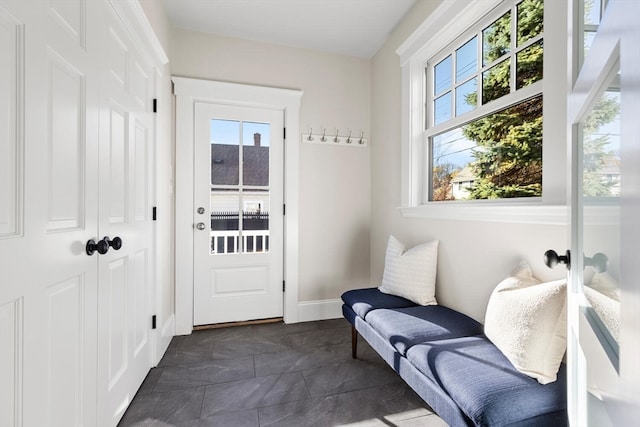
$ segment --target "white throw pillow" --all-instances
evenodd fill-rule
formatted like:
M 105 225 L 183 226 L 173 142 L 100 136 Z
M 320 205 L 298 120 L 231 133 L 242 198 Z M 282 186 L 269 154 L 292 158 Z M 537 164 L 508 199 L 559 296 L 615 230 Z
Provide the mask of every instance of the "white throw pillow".
M 436 305 L 435 292 L 435 287 L 438 247 L 438 241 L 436 240 L 416 246 L 407 251 L 404 244 L 397 240 L 394 236 L 390 236 L 386 250 L 385 266 L 382 283 L 379 288 L 381 292 L 403 297 L 421 305 Z
M 489 300 L 485 321 L 485 334 L 519 371 L 535 379 L 543 385 L 556 380 L 558 370 L 566 350 L 566 279 L 543 283 L 534 277 L 529 265 L 523 262 L 510 276 L 497 285 Z

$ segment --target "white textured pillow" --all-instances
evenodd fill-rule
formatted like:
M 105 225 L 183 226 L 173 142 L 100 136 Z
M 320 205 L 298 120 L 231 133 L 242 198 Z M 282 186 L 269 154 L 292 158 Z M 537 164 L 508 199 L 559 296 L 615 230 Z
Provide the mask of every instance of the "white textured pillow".
M 543 283 L 534 277 L 529 265 L 523 261 L 511 275 L 496 286 L 489 300 L 485 321 L 485 334 L 519 371 L 535 379 L 543 385 L 556 380 L 558 370 L 566 350 L 566 280 L 561 280 Z
M 438 244 L 437 240 L 422 244 L 405 251 L 405 245 L 390 235 L 386 250 L 385 266 L 382 283 L 379 288 L 381 292 L 403 297 L 421 305 L 436 305 L 435 292 L 435 285 L 437 262 Z

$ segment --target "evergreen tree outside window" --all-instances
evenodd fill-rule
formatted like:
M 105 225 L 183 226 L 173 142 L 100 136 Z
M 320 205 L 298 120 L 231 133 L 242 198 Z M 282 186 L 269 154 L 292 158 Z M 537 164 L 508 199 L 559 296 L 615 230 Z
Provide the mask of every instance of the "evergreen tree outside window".
M 543 39 L 543 0 L 514 0 L 479 23 L 474 32 L 464 34 L 447 49 L 426 63 L 427 93 L 425 142 L 428 146 L 426 200 L 433 201 L 482 199 L 499 199 L 542 196 L 542 117 Z

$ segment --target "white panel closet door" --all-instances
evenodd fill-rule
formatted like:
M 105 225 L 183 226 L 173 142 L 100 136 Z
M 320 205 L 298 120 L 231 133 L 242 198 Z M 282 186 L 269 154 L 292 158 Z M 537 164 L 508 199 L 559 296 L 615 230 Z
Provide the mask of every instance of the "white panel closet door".
M 151 205 L 153 161 L 153 120 L 151 110 L 154 86 L 153 68 L 129 36 L 109 2 L 102 0 L 54 0 L 42 1 L 0 0 L 0 213 L 0 427 L 115 426 L 150 368 L 152 241 Z M 87 241 L 99 242 L 108 235 L 114 245 L 104 254 L 87 254 Z M 122 248 L 117 249 L 116 235 L 122 239 Z
M 4 1 L 0 2 L 0 256 L 2 275 L 0 289 L 0 426 L 82 426 L 95 424 L 96 352 L 97 257 L 85 254 L 85 244 L 89 238 L 97 238 L 98 150 L 98 117 L 90 107 L 97 104 L 99 83 L 97 77 L 98 51 L 87 49 L 94 41 L 87 30 L 98 22 L 93 2 L 52 0 L 47 2 Z
M 153 299 L 151 282 L 153 251 L 151 205 L 153 146 L 152 94 L 155 86 L 153 70 L 121 23 L 111 6 L 106 6 L 102 15 L 103 23 L 102 44 L 105 48 L 101 66 L 100 131 L 99 236 L 110 240 L 112 246 L 107 253 L 99 257 L 98 306 L 98 426 L 114 426 L 120 420 L 151 366 L 150 345 L 151 316 L 150 309 Z

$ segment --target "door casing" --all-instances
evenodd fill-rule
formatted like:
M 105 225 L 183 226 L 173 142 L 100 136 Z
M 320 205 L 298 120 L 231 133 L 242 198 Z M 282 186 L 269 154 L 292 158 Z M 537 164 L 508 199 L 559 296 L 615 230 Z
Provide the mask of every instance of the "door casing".
M 284 276 L 285 284 L 283 316 L 285 323 L 296 323 L 298 319 L 298 200 L 299 189 L 298 178 L 299 150 L 297 137 L 299 133 L 299 111 L 303 91 L 179 77 L 172 77 L 176 99 L 176 253 L 175 261 L 176 283 L 175 317 L 176 321 L 176 335 L 190 334 L 193 329 L 193 285 L 194 281 L 193 262 L 194 258 L 193 247 L 193 192 L 194 178 L 192 173 L 194 150 L 194 106 L 195 102 L 275 109 L 283 111 L 286 134 L 284 152 L 284 199 L 286 207 L 286 214 L 284 220 Z

